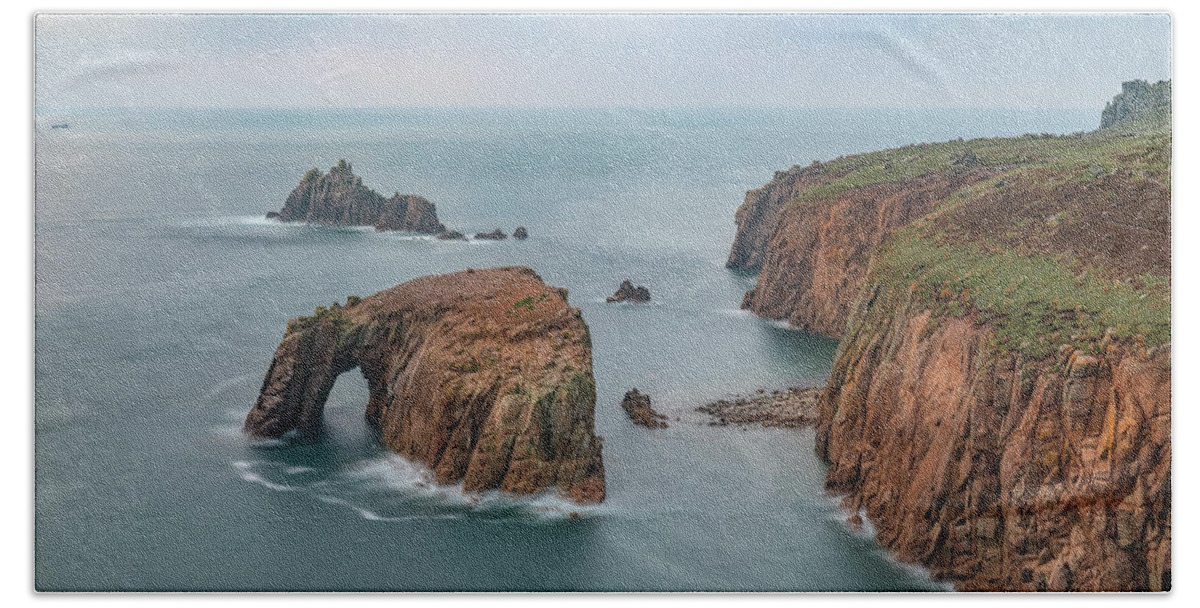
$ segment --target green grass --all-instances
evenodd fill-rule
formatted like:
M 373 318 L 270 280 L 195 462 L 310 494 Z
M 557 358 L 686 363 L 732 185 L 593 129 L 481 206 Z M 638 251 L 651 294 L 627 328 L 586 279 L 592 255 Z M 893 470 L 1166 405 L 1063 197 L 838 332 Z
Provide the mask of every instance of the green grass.
M 1171 308 L 1169 278 L 1144 274 L 1137 282 L 1115 282 L 1051 257 L 986 252 L 974 244 L 937 244 L 933 238 L 922 238 L 918 228 L 912 226 L 899 230 L 877 255 L 868 281 L 897 290 L 911 290 L 914 301 L 934 311 L 934 318 L 973 316 L 992 327 L 991 342 L 1000 351 L 1018 352 L 1035 359 L 1046 358 L 1064 344 L 1094 350 L 1110 327 L 1114 338 L 1138 337 L 1148 346 L 1157 346 L 1171 341 Z
M 547 295 L 543 293 L 539 295 L 536 299 L 532 296 L 525 297 L 514 303 L 506 313 L 506 315 L 520 317 L 523 308 L 527 312 L 532 312 L 537 304 L 547 300 Z
M 1026 167 L 1038 167 L 1055 170 L 1082 169 L 1079 178 L 1094 178 L 1093 167 L 1110 173 L 1118 168 L 1155 177 L 1170 186 L 1170 153 L 1171 131 L 1170 114 L 1160 114 L 1148 119 L 1101 131 L 1063 135 L 1035 134 L 1006 138 L 987 138 L 918 144 L 863 154 L 842 157 L 820 165 L 820 174 L 828 178 L 824 183 L 807 189 L 798 196 L 798 202 L 830 200 L 841 196 L 851 189 L 916 178 L 930 173 L 959 170 L 955 162 L 969 152 L 975 155 L 983 167 L 997 171 L 1011 171 Z
M 1103 258 L 1077 259 L 1047 238 L 1062 224 L 1091 220 L 1076 217 L 1070 209 L 1090 211 L 1108 203 L 1102 190 L 1070 187 L 1111 176 L 1129 183 L 1150 179 L 1170 188 L 1171 140 L 1170 113 L 1163 113 L 1105 130 L 1060 136 L 1046 134 L 921 144 L 839 158 L 813 167 L 820 183 L 805 190 L 796 198 L 799 205 L 816 204 L 852 194 L 854 190 L 928 175 L 980 170 L 989 172 L 939 201 L 930 214 L 895 232 L 874 256 L 867 282 L 890 289 L 889 300 L 911 298 L 911 304 L 934 311 L 932 325 L 948 317 L 969 317 L 990 328 L 990 343 L 999 352 L 1018 352 L 1035 359 L 1047 358 L 1066 343 L 1085 350 L 1096 350 L 1107 331 L 1117 338 L 1138 338 L 1151 347 L 1171 341 L 1170 277 L 1145 274 L 1135 277 L 1114 277 Z M 988 233 L 969 233 L 956 226 L 960 215 L 986 199 L 994 202 L 987 208 Z M 1007 192 L 1012 203 L 996 207 L 994 194 Z M 1055 213 L 1059 193 L 1073 192 Z M 869 311 L 866 321 L 884 319 Z

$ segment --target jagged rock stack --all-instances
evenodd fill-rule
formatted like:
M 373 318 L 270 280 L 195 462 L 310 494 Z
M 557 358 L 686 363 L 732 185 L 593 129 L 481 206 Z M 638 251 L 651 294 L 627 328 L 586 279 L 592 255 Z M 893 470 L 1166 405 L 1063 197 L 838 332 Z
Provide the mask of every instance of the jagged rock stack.
M 395 194 L 389 199 L 364 186 L 360 177 L 354 175 L 351 165 L 342 159 L 325 174 L 315 168 L 306 173 L 299 184 L 290 194 L 280 212 L 269 212 L 266 217 L 280 221 L 343 226 L 374 226 L 377 231 L 404 231 L 428 234 L 439 234 L 447 229 L 438 221 L 435 205 L 421 196 Z

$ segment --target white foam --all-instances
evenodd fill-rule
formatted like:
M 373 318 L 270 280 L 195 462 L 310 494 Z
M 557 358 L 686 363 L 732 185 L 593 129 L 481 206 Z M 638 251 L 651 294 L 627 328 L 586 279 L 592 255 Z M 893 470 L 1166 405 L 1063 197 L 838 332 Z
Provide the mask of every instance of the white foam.
M 383 516 L 369 509 L 337 497 L 326 495 L 318 495 L 317 499 L 322 502 L 345 507 L 351 510 L 363 519 L 370 521 L 392 522 L 422 520 L 431 520 L 460 519 L 459 515 L 451 513 L 436 515 L 429 515 Z
M 253 376 L 248 373 L 235 376 L 215 385 L 204 394 L 201 399 L 204 401 L 209 401 L 214 400 L 223 393 L 233 388 L 249 379 Z
M 723 315 L 737 318 L 754 319 L 758 319 L 758 317 L 748 310 L 739 308 L 735 309 L 722 308 L 717 310 L 718 313 Z
M 264 215 L 254 215 L 252 216 L 237 216 L 228 218 L 229 223 L 245 225 L 274 226 L 286 226 L 286 223 L 274 218 L 268 218 Z
M 842 506 L 842 500 L 848 495 L 844 494 L 830 495 L 824 495 L 830 507 L 829 519 L 836 522 L 849 534 L 871 542 L 888 562 L 915 578 L 944 591 L 956 591 L 952 582 L 935 580 L 929 570 L 920 565 L 900 560 L 894 552 L 879 544 L 875 541 L 878 530 L 862 507 L 856 513 Z M 861 518 L 861 526 L 857 527 L 850 524 L 848 519 L 856 514 Z
M 776 320 L 759 317 L 749 310 L 745 309 L 731 309 L 724 308 L 716 310 L 718 313 L 726 316 L 756 321 L 790 331 L 804 331 L 785 320 Z
M 345 507 L 364 519 L 372 521 L 397 521 L 441 519 L 455 519 L 472 516 L 488 521 L 524 520 L 536 524 L 600 514 L 598 506 L 580 506 L 550 490 L 530 496 L 516 496 L 494 490 L 480 493 L 465 492 L 461 483 L 456 485 L 437 484 L 435 474 L 426 467 L 390 453 L 357 461 L 347 468 L 334 471 L 328 476 L 321 476 L 318 468 L 265 461 L 236 461 L 231 464 L 242 479 L 277 491 L 294 492 L 310 492 L 320 501 Z M 281 482 L 279 478 L 310 474 L 320 477 L 317 481 L 295 485 Z M 406 513 L 395 516 L 381 515 L 381 511 Z
M 301 488 L 299 488 L 271 482 L 256 473 L 252 470 L 253 464 L 245 461 L 235 461 L 232 465 L 242 479 L 249 482 L 258 484 L 273 490 L 285 492 L 292 492 Z
M 429 242 L 437 241 L 436 237 L 425 234 L 410 233 L 393 231 L 385 231 L 376 233 L 391 240 L 416 241 Z M 373 227 L 370 231 L 374 232 Z
M 656 307 L 662 305 L 661 301 L 652 299 L 648 302 L 631 302 L 627 301 L 619 302 L 608 302 L 607 297 L 601 297 L 588 300 L 591 302 L 605 304 L 617 307 L 641 308 L 650 307 Z

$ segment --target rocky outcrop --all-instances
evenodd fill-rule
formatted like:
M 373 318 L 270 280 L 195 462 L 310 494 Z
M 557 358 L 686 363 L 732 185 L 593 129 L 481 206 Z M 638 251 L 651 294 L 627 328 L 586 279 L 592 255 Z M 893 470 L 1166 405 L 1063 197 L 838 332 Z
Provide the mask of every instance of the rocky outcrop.
M 856 293 L 862 284 L 871 255 L 892 231 L 926 214 L 948 194 L 987 177 L 989 173 L 985 169 L 973 169 L 934 173 L 915 178 L 878 184 L 852 190 L 833 198 L 788 204 L 776 214 L 776 224 L 761 256 L 761 268 L 755 287 L 746 294 L 741 306 L 762 317 L 787 321 L 795 327 L 834 337 L 842 335 Z M 798 192 L 814 177 L 802 171 L 795 174 L 792 190 L 777 183 L 776 191 Z M 744 205 L 738 212 L 739 217 L 749 213 Z
M 524 240 L 528 238 L 528 231 L 524 226 L 520 226 L 514 230 L 512 237 L 518 240 Z
M 626 392 L 622 401 L 622 407 L 632 421 L 636 424 L 649 428 L 667 428 L 666 416 L 652 409 L 650 396 L 639 392 L 637 388 Z
M 1152 84 L 1144 80 L 1133 80 L 1122 83 L 1122 92 L 1106 105 L 1102 113 L 1100 128 L 1108 128 L 1151 117 L 1157 113 L 1170 113 L 1172 105 L 1172 88 L 1170 79 Z
M 579 503 L 601 502 L 606 494 L 601 439 L 594 435 L 595 386 L 592 371 L 590 334 L 578 308 L 568 306 L 565 290 L 549 287 L 529 268 L 514 267 L 459 272 L 416 279 L 360 300 L 352 296 L 345 305 L 318 309 L 316 315 L 292 320 L 268 370 L 258 400 L 245 421 L 245 431 L 264 438 L 294 434 L 312 439 L 320 434 L 322 408 L 337 376 L 358 366 L 371 391 L 365 417 L 379 430 L 381 440 L 388 449 L 431 468 L 440 484 L 462 482 L 466 491 L 500 490 L 523 495 L 552 487 Z
M 364 186 L 360 177 L 354 175 L 350 164 L 342 160 L 326 174 L 317 169 L 310 170 L 288 197 L 282 211 L 268 213 L 267 217 L 281 221 L 344 226 L 373 226 L 380 231 L 402 231 L 431 234 L 445 232 L 445 226 L 438 221 L 435 205 L 420 196 L 395 194 L 389 199 Z
M 712 420 L 709 426 L 746 425 L 759 425 L 763 427 L 798 428 L 810 426 L 816 423 L 818 416 L 818 398 L 822 389 L 814 387 L 794 387 L 784 391 L 773 391 L 768 395 L 761 388 L 759 396 L 722 399 L 698 407 L 697 411 L 708 414 Z
M 794 165 L 790 170 L 776 172 L 773 179 L 763 187 L 747 192 L 744 202 L 737 211 L 735 218 L 738 228 L 726 267 L 735 270 L 760 271 L 768 243 L 778 228 L 777 216 L 784 206 L 795 201 L 801 191 L 823 181 L 819 162 L 815 161 L 810 167 L 802 168 Z
M 989 347 L 990 328 L 966 317 L 932 322 L 930 310 L 909 306 L 905 295 L 873 289 L 844 339 L 821 404 L 816 451 L 830 464 L 826 485 L 831 491 L 846 494 L 844 504 L 854 512 L 865 511 L 879 531 L 876 539 L 906 560 L 925 564 L 935 576 L 953 581 L 960 590 L 1018 590 L 1157 591 L 1171 588 L 1171 370 L 1169 346 L 1147 349 L 1136 343 L 1105 339 L 1099 352 L 1089 354 L 1066 345 L 1052 361 L 1031 361 Z
M 629 279 L 623 281 L 613 296 L 606 298 L 606 302 L 611 303 L 627 302 L 640 303 L 645 303 L 651 300 L 650 290 L 643 286 L 634 286 Z
M 453 240 L 464 241 L 468 239 L 465 234 L 455 230 L 445 230 L 437 236 L 437 240 Z
M 506 234 L 498 228 L 490 232 L 484 233 L 477 233 L 474 238 L 480 240 L 504 240 L 508 238 Z

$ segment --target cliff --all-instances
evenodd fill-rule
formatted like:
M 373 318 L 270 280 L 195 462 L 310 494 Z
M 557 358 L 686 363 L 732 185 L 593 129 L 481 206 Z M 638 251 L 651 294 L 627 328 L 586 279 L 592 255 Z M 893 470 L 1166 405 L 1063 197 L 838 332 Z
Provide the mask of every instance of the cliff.
M 972 316 L 940 319 L 904 289 L 873 290 L 871 299 L 842 346 L 820 404 L 817 451 L 830 465 L 826 487 L 845 496 L 843 505 L 872 519 L 878 531 L 877 540 L 904 560 L 924 564 L 937 577 L 954 582 L 959 590 L 1156 591 L 1171 588 L 1171 483 L 1170 345 L 1148 348 L 1137 340 L 1104 338 L 1097 349 L 1061 348 L 1053 358 L 1038 360 L 994 347 L 994 328 Z
M 1122 92 L 1106 105 L 1102 113 L 1100 128 L 1108 128 L 1146 119 L 1151 119 L 1171 111 L 1172 86 L 1170 81 L 1161 81 L 1151 84 L 1144 80 L 1135 80 L 1122 83 Z
M 802 190 L 820 182 L 820 162 L 815 162 L 811 167 L 805 168 L 794 166 L 789 170 L 776 172 L 773 180 L 763 187 L 747 192 L 744 203 L 738 209 L 735 217 L 738 228 L 726 267 L 734 270 L 757 271 L 761 269 L 768 242 L 775 232 L 779 212 L 785 204 L 796 199 Z
M 435 205 L 422 197 L 397 193 L 387 198 L 364 186 L 360 177 L 353 174 L 351 165 L 342 160 L 325 175 L 315 168 L 305 174 L 300 183 L 289 195 L 281 211 L 267 215 L 281 221 L 344 226 L 373 226 L 380 231 L 392 230 L 434 234 L 445 232 L 445 226 L 438 221 Z
M 352 296 L 345 306 L 321 307 L 314 316 L 292 319 L 267 373 L 258 400 L 244 422 L 246 431 L 259 437 L 278 437 L 293 433 L 309 438 L 319 435 L 323 405 L 338 375 L 358 366 L 371 391 L 365 414 L 388 449 L 430 467 L 439 483 L 462 483 L 467 492 L 497 489 L 521 495 L 552 487 L 579 503 L 601 502 L 606 494 L 601 439 L 594 435 L 595 386 L 592 371 L 590 335 L 578 309 L 567 305 L 565 290 L 549 287 L 529 268 L 510 267 L 422 277 L 360 300 Z
M 857 292 L 872 253 L 893 229 L 907 224 L 931 211 L 935 203 L 952 193 L 989 175 L 983 168 L 936 173 L 892 182 L 867 185 L 826 200 L 793 201 L 776 212 L 775 229 L 763 248 L 761 267 L 756 287 L 745 294 L 742 306 L 763 317 L 788 321 L 792 326 L 829 336 L 839 336 L 844 328 L 853 299 L 845 296 Z
M 743 222 L 759 212 L 739 210 L 739 237 L 769 234 L 761 243 L 761 272 L 745 303 L 754 312 L 842 338 L 830 378 L 819 400 L 817 452 L 830 466 L 826 486 L 875 523 L 878 542 L 965 590 L 1161 590 L 1171 588 L 1170 110 L 1109 129 L 1066 136 L 1043 135 L 924 144 L 836 159 L 772 187 L 797 193 L 778 206 L 773 226 Z

